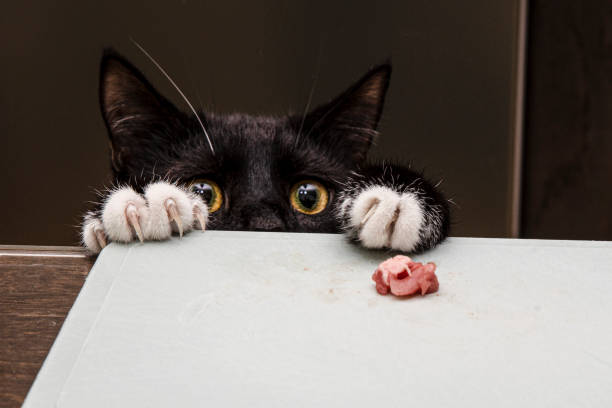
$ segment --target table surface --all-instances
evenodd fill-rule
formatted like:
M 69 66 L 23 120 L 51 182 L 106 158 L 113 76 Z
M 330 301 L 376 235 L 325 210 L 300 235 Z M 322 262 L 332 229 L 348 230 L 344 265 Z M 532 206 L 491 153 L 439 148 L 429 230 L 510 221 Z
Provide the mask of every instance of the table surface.
M 510 407 L 523 406 L 612 406 L 612 243 L 454 238 L 417 259 L 436 261 L 441 288 L 437 294 L 401 299 L 377 294 L 370 276 L 377 263 L 390 254 L 358 249 L 337 235 L 313 234 L 247 233 L 212 231 L 159 243 L 108 246 L 97 260 L 26 400 L 24 407 L 183 406 L 265 406 L 348 406 L 397 405 Z
M 0 407 L 20 407 L 51 346 L 95 259 L 88 256 L 82 248 L 69 247 L 0 246 Z

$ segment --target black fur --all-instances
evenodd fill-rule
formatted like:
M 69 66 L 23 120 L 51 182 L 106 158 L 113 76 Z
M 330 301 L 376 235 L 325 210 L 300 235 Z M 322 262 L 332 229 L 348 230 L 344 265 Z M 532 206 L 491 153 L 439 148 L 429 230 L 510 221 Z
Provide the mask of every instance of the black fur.
M 434 238 L 424 237 L 417 250 L 429 249 L 448 235 L 448 206 L 441 194 L 419 175 L 401 166 L 367 164 L 366 155 L 377 133 L 376 129 L 381 115 L 392 67 L 387 63 L 373 68 L 345 92 L 329 103 L 316 108 L 305 116 L 257 117 L 244 114 L 219 115 L 199 112 L 199 116 L 212 140 L 214 156 L 196 118 L 180 111 L 154 89 L 144 76 L 125 59 L 111 50 L 104 54 L 101 66 L 100 99 L 103 116 L 109 133 L 112 151 L 111 159 L 114 178 L 118 184 L 128 184 L 140 192 L 149 183 L 163 178 L 185 184 L 202 177 L 216 181 L 224 193 L 223 208 L 212 214 L 207 229 L 315 232 L 340 232 L 347 227 L 346 220 L 338 219 L 336 208 L 341 197 L 354 197 L 362 188 L 377 182 L 401 191 L 409 186 L 419 193 L 428 209 L 440 213 L 442 218 Z M 288 199 L 292 184 L 305 179 L 317 180 L 328 188 L 331 202 L 320 214 L 306 215 L 293 209 Z

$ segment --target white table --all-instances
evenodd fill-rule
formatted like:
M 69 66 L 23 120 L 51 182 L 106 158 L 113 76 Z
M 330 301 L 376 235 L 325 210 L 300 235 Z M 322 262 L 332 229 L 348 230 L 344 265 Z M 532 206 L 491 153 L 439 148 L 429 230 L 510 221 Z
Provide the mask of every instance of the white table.
M 67 319 L 25 402 L 25 407 L 190 407 L 402 406 L 543 407 L 612 407 L 612 242 L 602 242 L 451 238 L 438 248 L 415 259 L 437 262 L 440 291 L 433 295 L 404 299 L 377 295 L 370 277 L 376 266 L 389 253 L 360 250 L 337 235 L 207 231 L 162 243 L 111 245 L 100 255 Z

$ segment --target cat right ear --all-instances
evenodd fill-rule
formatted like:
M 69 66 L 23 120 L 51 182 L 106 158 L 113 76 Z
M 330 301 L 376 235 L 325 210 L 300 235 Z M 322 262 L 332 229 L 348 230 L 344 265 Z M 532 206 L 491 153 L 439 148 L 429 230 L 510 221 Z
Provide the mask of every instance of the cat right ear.
M 357 163 L 363 162 L 376 134 L 376 130 L 382 113 L 385 97 L 389 84 L 391 69 L 390 63 L 385 63 L 371 69 L 359 80 L 332 101 L 313 110 L 305 117 L 302 126 L 305 132 L 321 144 L 325 144 L 338 156 L 350 162 Z
M 132 156 L 143 150 L 142 144 L 163 147 L 175 133 L 169 127 L 181 114 L 174 105 L 159 93 L 154 88 L 139 70 L 112 49 L 107 49 L 104 53 L 101 63 L 99 96 L 102 113 L 111 140 L 113 168 L 118 171 L 125 163 L 135 160 Z

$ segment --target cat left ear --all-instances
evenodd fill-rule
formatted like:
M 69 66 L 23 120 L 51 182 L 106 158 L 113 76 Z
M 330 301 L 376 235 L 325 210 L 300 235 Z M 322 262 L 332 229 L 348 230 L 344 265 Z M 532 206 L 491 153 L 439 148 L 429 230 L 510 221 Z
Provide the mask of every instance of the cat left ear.
M 183 116 L 172 103 L 160 94 L 149 82 L 142 73 L 123 57 L 111 49 L 106 49 L 102 59 L 100 70 L 100 104 L 103 117 L 107 126 L 112 148 L 112 163 L 114 171 L 121 172 L 128 165 L 140 166 L 150 158 L 143 152 L 156 151 L 164 151 L 169 143 L 181 133 L 176 131 L 176 127 Z M 142 148 L 143 144 L 147 146 L 146 150 Z
M 375 67 L 368 72 L 359 80 L 339 96 L 329 103 L 315 109 L 307 115 L 304 121 L 302 133 L 310 135 L 320 143 L 324 143 L 338 155 L 343 155 L 346 160 L 359 163 L 365 160 L 368 151 L 376 134 L 376 130 L 382 113 L 385 97 L 389 84 L 391 72 L 391 66 L 389 62 Z

